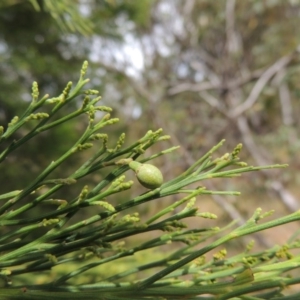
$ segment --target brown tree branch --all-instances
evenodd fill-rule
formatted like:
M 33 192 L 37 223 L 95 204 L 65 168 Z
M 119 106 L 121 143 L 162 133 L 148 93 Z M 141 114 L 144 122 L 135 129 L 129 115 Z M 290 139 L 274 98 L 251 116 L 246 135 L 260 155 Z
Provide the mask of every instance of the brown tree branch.
M 262 74 L 255 84 L 246 100 L 241 104 L 232 109 L 233 110 L 229 113 L 232 117 L 233 118 L 237 117 L 253 106 L 258 99 L 260 94 L 261 93 L 263 89 L 273 76 L 282 69 L 284 68 L 291 62 L 295 55 L 295 53 L 293 53 L 286 56 L 282 57 L 278 60 Z

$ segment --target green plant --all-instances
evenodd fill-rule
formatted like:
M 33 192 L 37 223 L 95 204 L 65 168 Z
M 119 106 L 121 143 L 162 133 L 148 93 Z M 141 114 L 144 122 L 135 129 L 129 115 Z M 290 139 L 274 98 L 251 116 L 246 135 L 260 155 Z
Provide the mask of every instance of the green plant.
M 88 65 L 84 62 L 79 82 L 73 87 L 70 81 L 60 96 L 51 98 L 47 95 L 39 99 L 38 84 L 33 82 L 31 103 L 21 117 L 14 117 L 5 130 L 2 126 L 0 143 L 10 143 L 0 154 L 0 162 L 4 162 L 11 153 L 42 133 L 82 115 L 88 115 L 88 123 L 86 129 L 74 144 L 64 154 L 53 161 L 27 186 L 20 190 L 11 191 L 1 195 L 0 220 L 0 263 L 2 283 L 0 299 L 91 299 L 216 299 L 271 299 L 290 299 L 283 293 L 286 287 L 300 282 L 300 276 L 290 277 L 287 272 L 299 268 L 300 255 L 293 256 L 290 251 L 300 247 L 296 232 L 285 245 L 258 252 L 252 251 L 253 242 L 240 254 L 228 257 L 225 249 L 217 251 L 210 260 L 206 260 L 204 255 L 234 239 L 276 226 L 300 220 L 300 211 L 281 218 L 265 222 L 260 220 L 271 215 L 272 211 L 264 213 L 259 208 L 243 226 L 236 226 L 234 222 L 223 228 L 214 227 L 188 228 L 183 221 L 189 217 L 215 219 L 215 215 L 208 212 L 199 212 L 194 203 L 200 195 L 225 194 L 239 195 L 238 192 L 211 191 L 202 186 L 191 188 L 192 184 L 208 179 L 234 177 L 246 172 L 285 167 L 285 165 L 276 165 L 261 167 L 248 166 L 237 158 L 243 145 L 239 144 L 232 152 L 213 160 L 212 155 L 221 147 L 224 141 L 216 145 L 179 176 L 163 183 L 159 174 L 158 182 L 145 182 L 145 178 L 138 178 L 148 189 L 142 194 L 127 200 L 117 202 L 111 199 L 115 193 L 122 199 L 122 192 L 131 188 L 135 182 L 126 180 L 125 173 L 132 167 L 138 174 L 142 166 L 150 168 L 145 162 L 174 151 L 178 147 L 173 147 L 142 159 L 138 159 L 149 147 L 170 137 L 162 135 L 162 130 L 150 131 L 134 143 L 125 147 L 125 134 L 121 134 L 113 148 L 108 148 L 108 134 L 101 132 L 105 126 L 115 124 L 119 119 L 110 118 L 110 107 L 96 105 L 98 101 L 97 91 L 84 88 L 89 80 L 84 78 Z M 57 198 L 56 193 L 66 186 L 73 188 L 81 185 L 80 179 L 99 171 L 107 172 L 104 178 L 92 188 L 84 185 L 76 197 L 71 200 L 66 192 L 65 199 Z M 66 178 L 53 178 L 52 174 L 58 167 L 66 163 L 71 156 L 78 155 L 84 151 L 91 151 L 89 158 Z M 181 199 L 165 207 L 146 220 L 139 218 L 138 208 L 175 194 L 183 195 Z M 56 113 L 82 95 L 84 99 L 80 108 L 62 117 L 56 118 Z M 161 232 L 156 236 L 148 236 L 147 240 L 124 244 L 123 240 L 150 232 Z M 18 138 L 14 140 L 14 133 L 30 121 L 38 123 Z M 153 251 L 171 243 L 185 245 L 166 251 Z M 107 113 L 98 121 L 95 115 L 98 110 Z M 96 208 L 89 217 L 83 212 L 90 207 Z M 36 210 L 45 204 L 49 208 L 37 214 Z M 138 262 L 140 253 L 144 254 L 144 262 Z M 48 112 L 40 111 L 50 105 L 52 107 Z M 48 275 L 43 281 L 39 279 L 44 273 Z M 103 145 L 97 148 L 97 140 Z M 132 256 L 137 259 L 125 260 Z M 137 158 L 142 165 L 137 166 Z

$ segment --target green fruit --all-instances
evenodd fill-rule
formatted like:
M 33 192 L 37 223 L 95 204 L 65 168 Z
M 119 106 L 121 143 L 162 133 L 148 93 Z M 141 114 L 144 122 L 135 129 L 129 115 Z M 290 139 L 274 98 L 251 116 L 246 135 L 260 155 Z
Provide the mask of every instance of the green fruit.
M 149 189 L 154 189 L 160 187 L 163 183 L 163 176 L 160 170 L 156 167 L 150 164 L 142 164 L 138 162 L 134 161 L 133 161 L 129 163 L 129 167 L 133 170 L 135 171 L 138 181 L 145 187 Z

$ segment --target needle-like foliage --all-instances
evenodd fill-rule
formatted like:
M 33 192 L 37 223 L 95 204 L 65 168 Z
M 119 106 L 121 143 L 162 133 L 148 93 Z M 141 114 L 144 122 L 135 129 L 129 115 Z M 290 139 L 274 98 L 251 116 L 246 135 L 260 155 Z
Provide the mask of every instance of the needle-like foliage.
M 111 108 L 99 105 L 100 98 L 97 91 L 84 88 L 89 80 L 84 77 L 88 66 L 85 61 L 78 83 L 74 87 L 70 81 L 60 96 L 51 98 L 47 95 L 40 97 L 37 82 L 32 85 L 32 101 L 22 116 L 15 116 L 7 126 L 1 126 L 0 144 L 9 145 L 0 152 L 0 162 L 4 162 L 15 150 L 26 146 L 27 142 L 45 132 L 83 115 L 88 119 L 86 129 L 74 144 L 61 156 L 52 161 L 25 187 L 0 195 L 0 274 L 1 278 L 0 299 L 110 299 L 287 299 L 285 292 L 286 288 L 300 282 L 300 275 L 293 277 L 288 272 L 299 268 L 300 255 L 292 255 L 291 250 L 300 249 L 297 232 L 283 245 L 257 252 L 253 251 L 251 242 L 240 254 L 229 255 L 225 247 L 232 240 L 274 227 L 300 220 L 300 211 L 281 218 L 265 221 L 273 211 L 263 213 L 259 207 L 244 225 L 238 227 L 234 222 L 223 228 L 198 226 L 198 218 L 217 219 L 214 214 L 199 210 L 195 203 L 203 195 L 219 194 L 238 195 L 235 191 L 209 191 L 201 184 L 203 180 L 239 176 L 243 173 L 282 167 L 286 165 L 254 167 L 239 161 L 238 155 L 242 148 L 241 143 L 231 152 L 217 158 L 212 158 L 225 141 L 213 147 L 184 172 L 159 186 L 127 200 L 123 192 L 140 183 L 125 179 L 130 172 L 129 163 L 135 161 L 151 164 L 153 159 L 176 150 L 175 146 L 150 156 L 144 155 L 147 149 L 168 139 L 161 129 L 146 132 L 140 139 L 125 147 L 125 134 L 121 134 L 114 147 L 109 149 L 106 127 L 119 121 L 109 115 Z M 67 185 L 71 187 L 82 184 L 80 180 L 100 171 L 106 176 L 94 187 L 84 185 L 76 197 L 57 198 L 55 194 Z M 92 151 L 88 159 L 77 167 L 67 178 L 53 178 L 54 171 L 68 162 L 70 156 L 80 156 L 83 151 Z M 151 216 L 140 218 L 139 213 L 143 208 L 174 194 L 181 196 L 173 203 L 166 201 L 166 205 Z M 83 100 L 79 109 L 64 115 L 58 114 L 72 101 L 78 101 L 82 96 Z M 14 134 L 29 122 L 35 122 L 30 130 L 14 139 Z M 81 214 L 87 207 L 94 207 L 93 215 Z M 186 218 L 195 218 L 194 227 L 185 225 Z M 110 200 L 117 194 L 124 201 L 117 202 Z M 98 110 L 105 113 L 99 120 L 95 114 Z M 204 255 L 213 252 L 212 259 L 207 260 Z M 138 237 L 143 233 L 148 239 L 141 241 Z M 48 274 L 47 279 L 37 280 L 41 275 Z M 173 242 L 177 247 L 164 247 Z M 45 113 L 42 108 L 53 107 Z M 38 209 L 46 204 L 48 210 Z

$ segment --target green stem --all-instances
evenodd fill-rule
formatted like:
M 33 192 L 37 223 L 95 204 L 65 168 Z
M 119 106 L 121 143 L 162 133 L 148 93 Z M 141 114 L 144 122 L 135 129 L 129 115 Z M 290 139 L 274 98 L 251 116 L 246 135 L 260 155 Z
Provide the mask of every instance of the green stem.
M 242 236 L 247 235 L 274 227 L 282 225 L 288 223 L 300 220 L 300 211 L 294 213 L 284 217 L 262 224 L 247 224 L 244 226 L 238 228 L 226 236 L 222 237 L 203 248 L 195 252 L 178 262 L 168 267 L 154 275 L 143 281 L 138 285 L 138 289 L 144 289 L 148 287 L 153 283 L 186 264 L 201 256 L 215 248 L 231 240 Z

